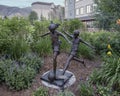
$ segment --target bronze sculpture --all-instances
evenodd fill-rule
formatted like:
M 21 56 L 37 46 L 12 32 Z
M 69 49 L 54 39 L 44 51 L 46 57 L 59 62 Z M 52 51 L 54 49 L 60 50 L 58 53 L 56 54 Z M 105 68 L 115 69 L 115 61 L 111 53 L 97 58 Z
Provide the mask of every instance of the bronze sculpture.
M 48 76 L 48 80 L 49 78 L 50 82 L 52 82 L 56 79 L 57 79 L 56 75 L 57 61 L 56 61 L 58 54 L 59 56 L 60 51 L 60 47 L 61 41 L 59 39 L 60 36 L 64 38 L 65 39 L 70 43 L 70 42 L 65 35 L 60 32 L 59 32 L 56 30 L 59 26 L 59 24 L 54 24 L 52 21 L 48 28 L 50 32 L 46 33 L 40 36 L 43 37 L 47 35 L 50 35 L 51 39 L 52 46 L 53 52 L 53 72 L 51 71 Z
M 75 60 L 85 65 L 83 66 L 87 66 L 84 64 L 84 61 L 82 61 L 78 58 L 77 57 L 76 55 L 78 50 L 78 45 L 79 47 L 80 42 L 83 43 L 88 46 L 92 48 L 95 48 L 93 47 L 86 42 L 84 41 L 80 38 L 79 37 L 79 33 L 81 33 L 77 30 L 75 30 L 73 35 L 71 35 L 68 33 L 64 31 L 64 33 L 72 39 L 72 44 L 70 54 L 67 60 L 64 68 L 63 71 L 62 75 L 66 74 L 65 73 L 65 72 L 69 66 L 71 60 Z
M 52 72 L 51 70 L 47 72 L 42 75 L 41 80 L 42 80 L 48 83 L 59 87 L 63 90 L 66 85 L 70 83 L 68 81 L 73 79 L 71 78 L 74 77 L 74 74 L 68 71 L 66 71 L 69 66 L 69 65 L 71 61 L 71 60 L 75 60 L 83 64 L 84 64 L 85 67 L 84 61 L 82 61 L 78 58 L 76 56 L 78 49 L 78 45 L 79 47 L 80 42 L 83 43 L 88 46 L 92 48 L 94 48 L 86 42 L 84 41 L 80 38 L 79 37 L 79 31 L 77 30 L 75 30 L 73 35 L 71 35 L 66 32 L 63 32 L 67 35 L 72 39 L 72 43 L 71 43 L 63 33 L 59 32 L 56 30 L 59 26 L 59 24 L 54 24 L 52 21 L 48 28 L 50 32 L 46 33 L 40 36 L 43 37 L 49 35 L 50 35 L 51 39 L 52 46 L 53 52 L 53 68 Z M 72 44 L 72 45 L 71 49 L 70 54 L 67 60 L 63 70 L 59 69 L 57 69 L 57 56 L 58 56 L 60 52 L 60 48 L 61 42 L 59 39 L 60 36 L 67 40 L 70 44 Z M 73 80 L 74 82 L 75 80 L 75 79 Z

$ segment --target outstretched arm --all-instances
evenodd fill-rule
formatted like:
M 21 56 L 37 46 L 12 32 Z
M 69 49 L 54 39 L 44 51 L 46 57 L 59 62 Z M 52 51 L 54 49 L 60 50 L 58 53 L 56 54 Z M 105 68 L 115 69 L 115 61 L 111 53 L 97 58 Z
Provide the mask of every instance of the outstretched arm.
M 43 37 L 51 33 L 49 32 L 46 33 L 40 36 L 41 37 Z
M 70 40 L 62 33 L 60 32 L 58 32 L 60 36 L 64 37 L 62 38 L 66 38 L 65 39 L 68 43 L 72 44 Z
M 67 32 L 63 30 L 64 33 L 71 38 L 73 38 L 73 36 L 68 33 Z
M 86 42 L 81 39 L 80 39 L 82 43 L 83 43 L 89 47 L 93 49 L 95 49 L 95 48 Z

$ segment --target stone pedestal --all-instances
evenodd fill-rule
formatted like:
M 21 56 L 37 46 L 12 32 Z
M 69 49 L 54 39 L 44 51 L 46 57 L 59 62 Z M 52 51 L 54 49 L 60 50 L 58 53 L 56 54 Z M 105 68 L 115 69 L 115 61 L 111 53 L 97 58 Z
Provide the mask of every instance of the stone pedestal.
M 48 78 L 49 73 L 51 71 L 49 71 L 45 73 L 44 73 L 40 79 L 41 79 L 43 84 L 48 87 L 57 88 L 63 88 L 71 86 L 76 80 L 76 79 L 73 73 L 69 71 L 66 71 L 64 75 L 66 78 L 62 79 L 58 79 L 60 78 L 54 80 L 53 82 L 50 82 Z M 63 71 L 62 69 L 58 69 L 56 72 L 56 76 L 58 77 L 61 76 L 61 75 Z

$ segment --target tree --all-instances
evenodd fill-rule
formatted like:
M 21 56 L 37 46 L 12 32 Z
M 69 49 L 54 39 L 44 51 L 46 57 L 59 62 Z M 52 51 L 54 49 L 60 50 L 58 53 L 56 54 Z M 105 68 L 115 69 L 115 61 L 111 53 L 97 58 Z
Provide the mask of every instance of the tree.
M 32 23 L 36 20 L 38 20 L 38 16 L 36 12 L 34 11 L 32 11 L 29 16 L 29 19 L 32 24 L 34 24 Z
M 120 30 L 120 24 L 119 26 L 116 22 L 119 18 L 120 20 L 120 0 L 95 0 L 95 2 L 97 5 L 97 9 L 96 10 L 98 14 L 96 14 L 96 21 L 97 19 L 99 26 L 98 24 L 99 28 L 104 28 L 102 29 L 109 30 L 111 28 L 113 28 L 119 30 Z

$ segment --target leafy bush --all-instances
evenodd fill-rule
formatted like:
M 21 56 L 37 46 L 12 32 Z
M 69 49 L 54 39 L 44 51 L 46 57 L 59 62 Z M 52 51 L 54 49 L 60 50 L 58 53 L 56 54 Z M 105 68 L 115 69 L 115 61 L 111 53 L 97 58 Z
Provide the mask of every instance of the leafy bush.
M 80 96 L 95 96 L 94 90 L 92 86 L 88 83 L 86 82 L 87 83 L 83 82 L 85 83 L 82 82 L 79 87 L 79 90 L 80 94 L 79 92 Z
M 30 55 L 22 57 L 17 61 L 9 59 L 4 59 L 6 58 L 1 59 L 0 64 L 0 77 L 1 75 L 0 80 L 1 82 L 5 82 L 5 84 L 9 86 L 9 87 L 13 89 L 20 90 L 26 88 L 27 88 L 31 85 L 32 81 L 42 64 L 42 60 L 38 57 L 32 54 L 33 55 Z
M 89 82 L 93 84 L 98 84 L 102 83 L 101 81 L 101 77 L 102 78 L 100 74 L 102 74 L 99 72 L 102 72 L 97 70 L 99 69 L 95 69 L 91 74 L 90 77 Z
M 37 72 L 39 72 L 39 70 L 42 66 L 43 64 L 43 60 L 38 56 L 34 54 L 28 54 L 24 56 L 19 59 L 18 61 L 20 65 L 25 65 L 32 68 Z
M 34 92 L 33 95 L 34 96 L 49 96 L 48 90 L 47 89 L 43 87 L 40 87 L 37 89 L 38 90 Z
M 104 83 L 108 85 L 109 86 L 110 86 L 115 90 L 116 90 L 120 91 L 120 74 L 119 76 L 120 72 L 120 62 L 118 57 L 114 57 L 116 58 L 113 57 L 112 58 L 108 58 L 107 62 L 106 60 L 105 63 L 104 62 L 103 66 L 101 70 L 102 73 L 101 72 L 102 76 L 101 75 L 102 79 L 102 82 L 104 79 L 105 82 Z M 103 72 L 105 74 L 102 74 Z
M 95 34 L 96 37 L 95 38 L 93 37 L 94 40 L 93 43 L 95 47 L 98 54 L 100 54 L 106 52 L 107 50 L 106 50 L 107 44 L 109 44 L 109 38 L 108 37 L 110 36 L 110 33 L 107 32 L 97 33 L 97 34 Z M 97 36 L 96 35 L 97 35 Z
M 111 88 L 115 91 L 116 91 L 120 92 L 120 74 L 119 76 L 120 72 L 120 62 L 119 57 L 114 56 L 116 57 L 110 56 L 112 57 L 105 57 L 103 65 L 102 65 L 100 70 L 94 73 L 92 73 L 90 80 L 91 78 L 90 82 L 92 83 L 99 84 L 106 86 L 109 86 Z
M 0 61 L 0 83 L 4 81 L 4 62 L 2 61 Z
M 59 38 L 61 39 L 61 43 L 60 50 L 64 52 L 69 52 L 70 50 L 70 44 L 63 38 Z
M 120 37 L 119 33 L 120 35 L 119 31 L 118 33 L 116 33 L 110 43 L 112 47 L 112 48 L 117 55 L 120 56 Z
M 66 28 L 64 29 L 71 33 L 73 33 L 74 30 L 80 29 L 84 29 L 85 28 L 82 22 L 78 19 L 72 19 L 68 21 L 64 21 L 62 25 L 62 28 Z
M 30 47 L 29 46 L 24 40 L 20 39 L 14 39 L 12 42 L 11 47 L 10 45 L 6 53 L 11 55 L 12 58 L 17 59 L 18 59 L 22 56 L 26 54 L 30 51 Z
M 79 56 L 79 54 L 83 56 L 81 57 L 84 57 L 88 59 L 93 59 L 95 54 L 93 50 L 87 46 L 86 45 L 82 45 L 82 43 L 79 47 L 78 54 Z
M 48 28 L 50 22 L 48 21 L 44 21 L 40 22 L 35 22 L 34 25 L 34 32 L 32 34 L 34 42 L 36 42 L 40 40 L 40 35 L 48 32 L 49 31 Z
M 28 88 L 31 84 L 33 77 L 34 79 L 35 74 L 35 70 L 32 68 L 24 66 L 26 65 L 22 66 L 17 65 L 13 62 L 10 63 L 14 63 L 9 65 L 10 67 L 11 68 L 6 68 L 5 72 L 4 73 L 5 83 L 12 89 L 20 90 L 26 88 Z M 8 63 L 11 61 L 7 61 L 4 63 Z
M 31 47 L 32 47 L 33 52 L 34 52 L 41 56 L 50 54 L 52 51 L 51 43 L 50 38 L 49 38 L 45 37 L 47 38 L 42 38 L 38 41 L 33 43 Z
M 0 49 L 0 54 L 7 54 L 11 55 L 12 58 L 17 59 L 21 56 L 28 52 L 29 50 L 29 45 L 27 41 L 26 41 L 28 37 L 29 33 L 30 30 L 29 30 L 28 26 L 30 26 L 30 24 L 26 19 L 14 17 L 15 18 L 9 19 L 5 19 L 0 22 L 0 47 L 1 51 Z
M 114 94 L 110 88 L 109 87 L 105 87 L 100 85 L 96 85 L 96 91 L 98 92 L 95 92 L 101 96 L 117 96 L 112 94 Z

